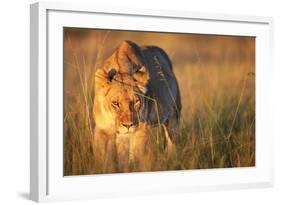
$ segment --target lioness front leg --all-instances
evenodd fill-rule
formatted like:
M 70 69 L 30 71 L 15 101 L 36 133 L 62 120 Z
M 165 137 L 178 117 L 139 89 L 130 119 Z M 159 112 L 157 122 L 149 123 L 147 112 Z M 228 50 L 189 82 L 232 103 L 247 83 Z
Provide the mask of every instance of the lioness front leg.
M 153 161 L 154 161 L 152 145 L 151 139 L 146 129 L 146 125 L 140 125 L 141 129 L 138 130 L 130 139 L 130 161 L 133 166 L 134 167 L 132 167 L 134 171 L 151 171 L 153 166 Z
M 117 153 L 118 169 L 119 172 L 128 172 L 129 170 L 129 165 L 130 161 L 129 152 L 130 141 L 128 136 L 117 136 L 116 139 L 116 149 Z
M 94 164 L 95 173 L 105 173 L 115 172 L 116 170 L 116 158 L 115 160 L 116 152 L 115 141 L 114 137 L 110 136 L 106 136 L 99 133 L 95 133 L 93 145 L 94 155 L 94 160 L 95 166 Z
M 172 142 L 171 137 L 167 129 L 166 125 L 162 125 L 162 126 L 164 130 L 165 137 L 167 145 L 166 144 L 166 149 L 167 159 L 172 159 L 172 158 L 176 152 L 176 147 L 174 143 Z

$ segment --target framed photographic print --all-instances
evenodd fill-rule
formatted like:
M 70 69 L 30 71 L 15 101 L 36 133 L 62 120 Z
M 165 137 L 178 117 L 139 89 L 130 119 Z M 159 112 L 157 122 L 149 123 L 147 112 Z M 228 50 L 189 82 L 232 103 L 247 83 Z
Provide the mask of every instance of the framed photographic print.
M 31 122 L 30 157 L 31 163 L 30 180 L 30 196 L 32 200 L 43 201 L 106 197 L 158 193 L 168 193 L 272 186 L 273 178 L 271 113 L 264 108 L 269 107 L 270 99 L 268 93 L 272 76 L 272 19 L 268 17 L 259 17 L 196 13 L 179 11 L 165 11 L 101 8 L 90 5 L 81 5 L 50 3 L 37 3 L 31 5 Z

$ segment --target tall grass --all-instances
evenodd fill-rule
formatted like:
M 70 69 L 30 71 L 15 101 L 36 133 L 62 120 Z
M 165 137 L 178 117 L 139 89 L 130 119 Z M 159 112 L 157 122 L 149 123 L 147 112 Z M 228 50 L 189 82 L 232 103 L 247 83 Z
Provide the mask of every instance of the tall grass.
M 255 78 L 254 39 L 243 37 L 216 37 L 192 35 L 186 37 L 181 35 L 162 35 L 158 34 L 105 31 L 66 29 L 64 39 L 64 175 L 75 175 L 90 174 L 94 172 L 93 151 L 92 145 L 94 125 L 93 117 L 94 81 L 94 73 L 97 68 L 101 67 L 104 61 L 122 40 L 129 39 L 141 44 L 155 44 L 166 50 L 174 65 L 174 72 L 179 83 L 183 107 L 181 114 L 179 138 L 180 142 L 177 146 L 177 152 L 171 159 L 167 159 L 163 149 L 165 142 L 164 137 L 152 132 L 151 136 L 157 136 L 153 142 L 153 153 L 158 157 L 152 158 L 154 166 L 152 170 L 169 170 L 237 167 L 255 166 Z M 130 171 L 138 171 L 131 167 Z M 160 135 L 164 135 L 161 130 Z

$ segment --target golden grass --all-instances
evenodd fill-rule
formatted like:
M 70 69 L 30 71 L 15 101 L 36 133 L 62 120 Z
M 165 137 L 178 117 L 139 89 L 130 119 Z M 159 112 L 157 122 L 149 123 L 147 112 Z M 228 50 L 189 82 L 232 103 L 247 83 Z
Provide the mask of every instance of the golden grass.
M 65 29 L 64 36 L 64 175 L 79 175 L 92 173 L 94 168 L 92 142 L 94 126 L 92 113 L 94 94 L 94 73 L 97 68 L 101 67 L 104 61 L 121 41 L 127 39 L 134 41 L 139 44 L 148 44 L 161 46 L 168 54 L 174 66 L 174 72 L 178 80 L 182 99 L 182 114 L 180 126 L 180 143 L 173 159 L 168 160 L 163 153 L 160 148 L 164 147 L 164 140 L 155 140 L 154 152 L 157 156 L 155 160 L 153 170 L 166 170 L 239 167 L 255 166 L 255 59 L 254 55 L 255 43 L 253 38 L 245 37 L 230 37 L 218 36 L 161 34 L 140 32 L 126 32 L 80 29 Z M 133 169 L 129 171 L 138 171 Z

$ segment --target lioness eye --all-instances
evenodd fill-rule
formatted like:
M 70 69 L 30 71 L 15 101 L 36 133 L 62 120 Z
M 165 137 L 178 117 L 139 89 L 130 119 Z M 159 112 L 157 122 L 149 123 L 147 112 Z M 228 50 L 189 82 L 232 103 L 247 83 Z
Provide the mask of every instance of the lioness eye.
M 115 107 L 119 107 L 119 103 L 116 101 L 112 101 L 112 106 Z

